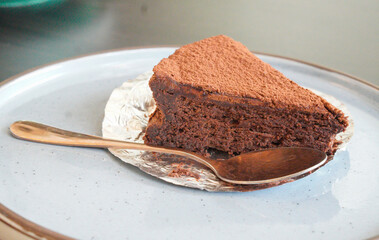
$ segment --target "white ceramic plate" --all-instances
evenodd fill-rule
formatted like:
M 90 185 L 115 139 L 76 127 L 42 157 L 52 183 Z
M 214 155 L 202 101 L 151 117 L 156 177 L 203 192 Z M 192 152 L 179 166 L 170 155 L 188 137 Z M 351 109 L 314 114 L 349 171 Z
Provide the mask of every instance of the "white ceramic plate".
M 332 95 L 347 105 L 355 122 L 355 133 L 346 151 L 339 154 L 328 164 L 313 174 L 300 180 L 277 187 L 248 193 L 214 193 L 176 186 L 152 177 L 112 156 L 107 150 L 77 148 L 46 145 L 18 140 L 11 137 L 8 128 L 11 123 L 18 120 L 31 120 L 90 134 L 100 135 L 104 108 L 111 92 L 123 82 L 151 69 L 162 58 L 172 53 L 175 48 L 151 48 L 149 49 L 125 50 L 89 56 L 55 64 L 16 77 L 0 87 L 0 204 L 0 220 L 7 221 L 7 213 L 16 226 L 29 226 L 28 231 L 38 235 L 53 234 L 9 213 L 9 209 L 29 220 L 54 231 L 79 239 L 275 239 L 291 239 L 295 237 L 303 239 L 365 239 L 379 234 L 379 170 L 377 145 L 379 141 L 379 95 L 377 89 L 349 76 L 291 60 L 262 54 L 257 55 L 301 85 Z

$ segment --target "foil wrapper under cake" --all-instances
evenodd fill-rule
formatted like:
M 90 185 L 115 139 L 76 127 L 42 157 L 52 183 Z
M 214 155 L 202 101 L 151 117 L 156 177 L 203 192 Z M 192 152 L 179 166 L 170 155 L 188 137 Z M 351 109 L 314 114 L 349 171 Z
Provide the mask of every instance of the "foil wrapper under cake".
M 178 185 L 210 191 L 229 192 L 244 192 L 267 188 L 275 186 L 298 179 L 311 174 L 310 172 L 296 178 L 284 181 L 267 184 L 255 185 L 238 185 L 225 182 L 221 180 L 208 168 L 188 158 L 171 154 L 165 154 L 134 150 L 118 149 L 108 148 L 111 153 L 125 162 L 135 166 L 147 173 L 168 182 Z M 154 112 L 155 108 L 155 103 L 150 89 L 148 85 L 149 80 L 153 73 L 152 71 L 139 75 L 136 79 L 127 81 L 120 87 L 115 89 L 112 93 L 107 103 L 105 110 L 105 114 L 102 126 L 103 137 L 107 138 L 134 142 L 143 143 L 143 138 L 150 114 Z M 349 125 L 345 132 L 339 133 L 336 137 L 338 151 L 343 150 L 353 134 L 353 122 L 349 113 L 345 105 L 333 97 L 317 91 L 311 90 L 328 101 L 343 112 L 349 119 Z

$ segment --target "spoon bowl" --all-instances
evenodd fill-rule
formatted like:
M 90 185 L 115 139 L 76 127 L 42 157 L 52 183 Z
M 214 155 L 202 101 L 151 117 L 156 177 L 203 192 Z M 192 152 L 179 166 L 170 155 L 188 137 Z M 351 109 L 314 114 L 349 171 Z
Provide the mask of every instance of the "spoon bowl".
M 220 179 L 237 184 L 263 184 L 282 181 L 293 178 L 312 171 L 318 168 L 324 164 L 327 158 L 326 154 L 324 152 L 310 148 L 292 147 L 285 148 L 283 147 L 246 153 L 236 156 L 224 161 L 220 162 L 219 161 L 212 164 L 215 168 Z
M 145 145 L 145 144 L 122 141 L 102 138 L 97 136 L 88 135 L 64 130 L 34 122 L 28 121 L 19 121 L 14 123 L 10 126 L 10 130 L 13 136 L 20 139 L 43 143 L 59 145 L 83 147 L 106 148 L 117 148 L 174 154 L 190 158 L 210 168 L 221 180 L 235 184 L 266 184 L 280 182 L 286 180 L 295 178 L 316 170 L 326 162 L 327 157 L 325 153 L 316 149 L 299 147 L 275 148 L 252 152 L 239 155 L 226 160 L 217 160 L 206 158 L 198 154 L 188 151 L 180 149 Z

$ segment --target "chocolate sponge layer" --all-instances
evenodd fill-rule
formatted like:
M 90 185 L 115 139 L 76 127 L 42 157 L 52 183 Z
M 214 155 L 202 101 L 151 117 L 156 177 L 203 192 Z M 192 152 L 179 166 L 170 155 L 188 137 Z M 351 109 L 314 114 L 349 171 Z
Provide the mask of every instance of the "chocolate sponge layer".
M 151 117 L 144 137 L 147 144 L 182 148 L 207 155 L 208 150 L 213 149 L 226 152 L 232 155 L 267 148 L 297 146 L 316 148 L 333 155 L 334 136 L 345 128 L 337 119 L 339 116 L 328 111 L 322 113 L 314 112 L 298 111 L 295 107 L 277 109 L 259 104 L 255 105 L 244 103 L 236 103 L 222 102 L 210 99 L 206 96 L 202 95 L 200 91 L 196 95 L 194 90 L 190 93 L 173 94 L 161 89 L 155 88 L 154 96 L 157 102 L 157 109 Z M 159 87 L 164 86 L 159 83 Z

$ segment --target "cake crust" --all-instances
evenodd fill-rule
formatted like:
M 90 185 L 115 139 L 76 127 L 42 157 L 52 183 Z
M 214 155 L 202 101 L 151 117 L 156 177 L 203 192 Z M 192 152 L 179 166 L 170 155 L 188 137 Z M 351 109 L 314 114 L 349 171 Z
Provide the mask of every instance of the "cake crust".
M 223 35 L 219 35 L 183 46 L 177 50 L 167 58 L 162 59 L 160 63 L 153 68 L 155 80 L 164 81 L 168 81 L 163 84 L 174 84 L 182 86 L 188 86 L 210 95 L 230 97 L 234 99 L 242 98 L 247 99 L 251 99 L 276 107 L 285 107 L 292 106 L 306 108 L 316 108 L 320 111 L 326 111 L 324 104 L 321 98 L 310 91 L 303 88 L 287 78 L 281 73 L 268 64 L 262 61 L 246 48 L 243 44 Z

